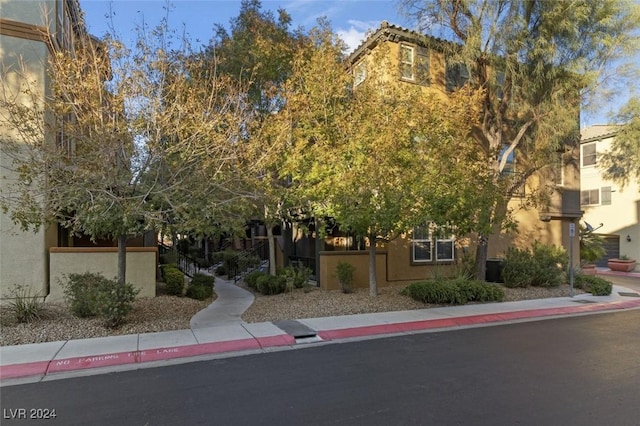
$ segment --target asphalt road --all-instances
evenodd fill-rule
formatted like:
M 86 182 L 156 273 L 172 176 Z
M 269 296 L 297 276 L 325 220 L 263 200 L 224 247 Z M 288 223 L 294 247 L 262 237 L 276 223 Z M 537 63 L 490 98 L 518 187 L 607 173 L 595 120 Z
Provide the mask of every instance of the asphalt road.
M 184 364 L 180 365 L 7 387 L 1 388 L 2 424 L 157 425 L 508 425 L 639 425 L 640 418 L 640 310 L 626 311 L 523 323 L 309 347 L 302 349 Z M 25 409 L 25 416 L 55 409 L 56 418 L 51 420 L 10 419 L 20 413 Z

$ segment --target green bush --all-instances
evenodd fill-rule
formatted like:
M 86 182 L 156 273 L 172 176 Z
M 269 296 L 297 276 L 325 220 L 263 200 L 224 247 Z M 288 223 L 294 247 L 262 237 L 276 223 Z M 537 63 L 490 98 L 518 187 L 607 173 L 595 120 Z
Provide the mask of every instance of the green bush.
M 354 266 L 346 262 L 341 261 L 337 263 L 336 271 L 336 275 L 343 292 L 346 293 L 353 293 L 353 274 L 355 269 Z
M 241 271 L 245 271 L 248 269 L 253 268 L 259 265 L 260 263 L 260 259 L 259 257 L 254 255 L 249 255 L 251 256 L 242 257 L 238 259 L 238 269 Z
M 257 290 L 257 281 L 260 276 L 268 275 L 263 272 L 257 270 L 251 272 L 244 277 L 244 281 L 248 287 L 253 288 L 251 289 Z
M 583 290 L 590 293 L 595 296 L 601 296 L 610 295 L 612 291 L 612 283 L 600 277 L 590 275 L 576 274 L 574 282 L 575 287 Z
M 540 244 L 535 242 L 532 251 L 524 249 L 508 248 L 503 264 L 502 273 L 505 286 L 511 288 L 532 286 L 551 287 L 559 285 L 567 281 L 565 272 L 568 261 L 568 256 L 565 250 L 557 247 Z
M 74 315 L 82 318 L 96 316 L 99 314 L 99 295 L 102 288 L 108 285 L 109 280 L 98 273 L 93 273 L 87 272 L 80 274 L 76 273 L 70 274 L 67 278 L 67 282 L 63 285 L 64 289 L 64 293 L 71 311 Z
M 265 274 L 258 277 L 256 281 L 256 290 L 261 293 L 265 295 L 271 295 L 278 294 L 282 293 L 286 291 L 286 279 L 282 275 L 278 276 L 274 276 Z
M 80 317 L 99 316 L 104 318 L 106 327 L 116 327 L 122 323 L 128 312 L 132 309 L 132 305 L 139 290 L 134 288 L 132 284 L 121 285 L 115 280 L 109 280 L 100 274 L 87 272 L 82 274 L 70 274 L 63 288 L 73 314 Z
M 475 280 L 456 279 L 451 283 L 457 285 L 460 291 L 469 303 L 473 301 L 478 302 L 503 301 L 505 296 L 504 289 L 497 285 Z
M 175 268 L 164 268 L 163 274 L 164 280 L 166 284 L 168 293 L 172 295 L 180 296 L 183 294 L 184 284 L 184 274 L 179 269 Z
M 108 280 L 102 284 L 97 298 L 98 304 L 98 314 L 105 320 L 105 326 L 112 328 L 117 327 L 123 323 L 126 316 L 132 309 L 134 300 L 139 291 L 130 282 L 123 285 L 114 280 Z
M 223 265 L 219 265 L 215 270 L 215 274 L 218 276 L 222 276 L 226 274 L 227 272 L 227 270 L 225 266 Z
M 160 265 L 171 264 L 175 264 L 177 261 L 177 256 L 175 252 L 168 252 L 163 254 L 159 255 L 159 263 Z
M 22 323 L 28 323 L 40 319 L 40 315 L 44 307 L 44 298 L 37 292 L 33 295 L 30 289 L 22 285 L 14 285 L 9 294 L 4 296 L 8 300 L 6 308 L 12 315 L 17 322 Z
M 498 285 L 473 280 L 469 280 L 462 278 L 454 279 L 435 279 L 424 281 L 414 283 L 403 289 L 402 294 L 409 296 L 416 300 L 432 304 L 458 305 L 473 301 L 479 302 L 500 301 L 504 300 L 504 290 Z
M 212 297 L 213 293 L 213 287 L 208 286 L 204 285 L 194 285 L 190 284 L 187 289 L 186 296 L 193 299 L 202 300 Z
M 297 266 L 288 266 L 282 270 L 281 274 L 285 277 L 287 283 L 287 287 L 291 289 L 296 288 L 298 289 L 303 287 L 308 281 L 311 274 L 311 270 L 303 265 Z
M 452 305 L 459 304 L 465 304 L 467 301 L 465 295 L 456 284 L 442 279 L 433 279 L 414 283 L 405 288 L 402 293 L 424 303 Z
M 213 291 L 215 279 L 214 277 L 204 274 L 196 273 L 192 278 L 187 288 L 186 293 L 187 297 L 199 300 L 205 300 L 213 295 Z
M 199 273 L 195 273 L 190 281 L 190 285 L 201 285 L 208 286 L 212 288 L 214 287 L 215 279 L 213 276 L 203 274 Z

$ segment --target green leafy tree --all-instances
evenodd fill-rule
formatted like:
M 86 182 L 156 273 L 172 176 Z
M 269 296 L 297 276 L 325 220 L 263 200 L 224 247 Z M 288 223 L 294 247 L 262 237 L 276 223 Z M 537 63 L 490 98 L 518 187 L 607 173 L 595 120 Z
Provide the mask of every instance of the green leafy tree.
M 609 151 L 604 153 L 599 159 L 598 164 L 604 171 L 603 176 L 607 179 L 609 179 L 619 183 L 624 187 L 634 180 L 640 185 L 640 99 L 634 96 L 624 105 L 614 118 L 614 121 L 620 125 L 613 142 Z
M 297 198 L 301 205 L 306 205 L 316 218 L 332 217 L 341 228 L 369 239 L 369 287 L 371 296 L 377 295 L 377 281 L 375 264 L 376 248 L 380 242 L 388 241 L 427 220 L 444 220 L 441 206 L 453 196 L 442 189 L 452 182 L 448 174 L 438 175 L 447 165 L 459 171 L 454 144 L 461 144 L 469 134 L 470 126 L 477 114 L 471 92 L 446 102 L 423 92 L 420 86 L 404 84 L 396 78 L 389 78 L 388 71 L 391 67 L 391 56 L 387 47 L 378 47 L 373 53 L 366 79 L 354 89 L 352 76 L 345 72 L 341 44 L 327 27 L 320 27 L 310 32 L 315 48 L 302 50 L 294 61 L 294 72 L 287 87 L 287 105 L 280 118 L 291 123 L 292 145 L 288 151 L 286 172 L 291 174 Z
M 1 143 L 2 154 L 11 160 L 8 174 L 4 175 L 0 200 L 2 207 L 25 230 L 57 222 L 74 233 L 87 235 L 94 240 L 104 238 L 118 241 L 118 280 L 123 286 L 125 282 L 127 238 L 149 231 L 156 231 L 170 218 L 196 228 L 208 219 L 203 211 L 217 218 L 233 218 L 232 202 L 247 195 L 237 183 L 242 171 L 238 169 L 238 141 L 243 126 L 249 121 L 236 82 L 217 76 L 214 65 L 207 73 L 197 74 L 203 67 L 201 57 L 194 54 L 186 40 L 173 40 L 164 20 L 156 29 L 141 28 L 135 48 L 130 50 L 119 40 L 109 37 L 101 41 L 91 38 L 77 40 L 73 51 L 62 51 L 52 44 L 48 72 L 52 85 L 50 93 L 43 93 L 25 70 L 5 69 L 1 73 L 2 89 L 0 118 L 3 129 Z M 47 40 L 55 40 L 54 34 L 48 34 Z
M 430 31 L 443 30 L 439 35 L 452 42 L 447 61 L 451 71 L 458 71 L 458 77 L 468 74 L 468 86 L 484 89 L 481 118 L 475 134 L 476 147 L 494 183 L 485 189 L 491 192 L 501 185 L 504 197 L 496 197 L 476 226 L 478 241 L 476 259 L 477 278 L 483 278 L 488 250 L 488 236 L 499 232 L 512 222 L 508 201 L 522 189 L 530 176 L 554 163 L 559 148 L 565 146 L 576 147 L 579 140 L 579 114 L 581 103 L 592 97 L 615 60 L 624 60 L 638 46 L 639 8 L 637 3 L 621 0 L 560 2 L 542 1 L 538 2 L 479 0 L 403 0 L 403 10 Z M 536 206 L 546 201 L 543 184 L 538 191 L 528 191 L 527 205 Z M 453 88 L 465 82 L 459 79 L 451 81 Z M 512 159 L 516 160 L 516 173 L 511 173 Z
M 293 56 L 297 47 L 306 41 L 302 30 L 291 30 L 291 16 L 283 9 L 279 9 L 276 17 L 271 11 L 261 11 L 261 2 L 257 0 L 242 0 L 239 15 L 230 21 L 230 32 L 220 25 L 216 25 L 216 34 L 207 49 L 207 56 L 219 63 L 218 72 L 247 86 L 243 97 L 251 107 L 255 120 L 252 126 L 245 126 L 242 141 L 244 167 L 252 171 L 243 175 L 245 187 L 252 195 L 246 199 L 245 218 L 258 217 L 265 223 L 269 248 L 269 266 L 271 276 L 276 274 L 274 226 L 281 223 L 286 214 L 286 198 L 287 186 L 279 177 L 278 170 L 282 161 L 285 138 L 279 127 L 281 123 L 273 118 L 282 107 L 285 100 L 282 94 L 282 85 L 290 75 Z

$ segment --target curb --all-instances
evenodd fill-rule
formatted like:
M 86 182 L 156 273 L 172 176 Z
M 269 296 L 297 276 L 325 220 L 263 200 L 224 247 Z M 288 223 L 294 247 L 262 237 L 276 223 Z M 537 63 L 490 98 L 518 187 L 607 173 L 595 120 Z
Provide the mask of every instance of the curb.
M 0 367 L 0 380 L 24 378 L 36 376 L 42 376 L 103 367 L 111 367 L 132 364 L 143 364 L 149 362 L 253 350 L 263 350 L 274 347 L 296 346 L 296 339 L 292 336 L 286 334 L 272 336 L 170 347 L 78 357 L 46 361 L 42 361 L 8 365 Z M 640 300 L 633 300 L 554 308 L 545 308 L 496 313 L 385 324 L 318 331 L 317 335 L 325 341 L 333 341 L 361 337 L 421 331 L 482 324 L 492 324 L 523 319 L 540 318 L 562 315 L 601 312 L 634 308 L 640 307 Z

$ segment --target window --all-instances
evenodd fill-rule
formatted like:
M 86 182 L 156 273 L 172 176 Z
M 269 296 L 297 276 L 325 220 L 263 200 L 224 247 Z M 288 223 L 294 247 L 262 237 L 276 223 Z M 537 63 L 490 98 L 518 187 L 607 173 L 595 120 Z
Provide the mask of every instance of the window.
M 502 171 L 502 175 L 511 175 L 516 172 L 515 155 L 515 150 L 512 150 L 507 156 L 507 158 L 504 169 Z M 498 160 L 500 163 L 506 154 L 508 149 L 509 149 L 509 145 L 504 144 L 502 148 Z
M 558 153 L 555 164 L 554 163 L 553 177 L 554 183 L 559 186 L 564 186 L 564 162 L 562 153 Z
M 581 191 L 581 205 L 596 205 L 600 203 L 599 196 L 599 189 L 593 189 L 589 190 L 585 190 Z
M 366 78 L 366 66 L 364 61 L 359 62 L 354 68 L 354 85 L 356 86 L 362 83 Z
M 416 79 L 419 85 L 428 86 L 430 83 L 430 64 L 429 49 L 422 47 L 417 47 L 416 64 Z
M 596 165 L 597 160 L 596 143 L 590 143 L 582 145 L 582 165 L 583 167 Z
M 413 229 L 412 244 L 412 262 L 419 263 L 433 262 L 435 252 L 435 260 L 441 262 L 453 261 L 455 257 L 454 238 L 451 231 L 448 227 L 437 227 L 433 224 L 426 226 L 417 227 Z
M 402 79 L 414 80 L 414 48 L 410 46 L 404 45 L 400 45 L 400 74 Z
M 446 71 L 446 90 L 450 92 L 460 88 L 469 80 L 469 72 L 466 64 L 460 63 L 451 63 L 447 60 Z
M 601 190 L 601 205 L 611 205 L 611 197 L 612 189 L 609 185 L 608 187 L 602 187 Z

